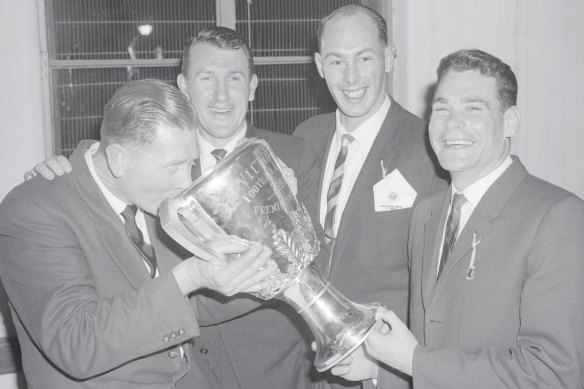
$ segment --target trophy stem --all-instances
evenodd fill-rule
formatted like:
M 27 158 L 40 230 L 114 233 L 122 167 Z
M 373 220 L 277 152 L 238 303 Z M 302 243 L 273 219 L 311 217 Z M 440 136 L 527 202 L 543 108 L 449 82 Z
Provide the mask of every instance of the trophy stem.
M 313 333 L 317 347 L 314 364 L 317 370 L 321 372 L 329 369 L 345 358 L 363 342 L 375 324 L 375 317 L 376 307 L 357 304 L 350 301 L 341 294 L 324 279 L 314 263 L 299 274 L 297 280 L 278 297 L 293 306 L 306 322 Z

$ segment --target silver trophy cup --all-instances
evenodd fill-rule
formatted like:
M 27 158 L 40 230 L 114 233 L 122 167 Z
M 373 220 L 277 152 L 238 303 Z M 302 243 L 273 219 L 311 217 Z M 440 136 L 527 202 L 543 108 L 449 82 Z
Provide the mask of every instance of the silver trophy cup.
M 212 259 L 218 255 L 202 242 L 217 234 L 235 235 L 247 240 L 259 242 L 271 248 L 272 258 L 278 265 L 278 274 L 272 277 L 268 287 L 253 294 L 258 298 L 266 300 L 276 297 L 292 305 L 308 324 L 313 333 L 317 346 L 314 364 L 318 371 L 324 371 L 332 367 L 347 356 L 362 343 L 375 324 L 375 304 L 366 306 L 353 303 L 333 288 L 329 282 L 320 274 L 314 260 L 319 252 L 320 245 L 306 208 L 299 203 L 290 189 L 271 149 L 265 141 L 254 139 L 246 142 L 220 162 L 212 170 L 195 181 L 190 187 L 174 198 L 165 200 L 160 208 L 160 218 L 163 227 L 170 236 L 195 255 L 205 260 Z

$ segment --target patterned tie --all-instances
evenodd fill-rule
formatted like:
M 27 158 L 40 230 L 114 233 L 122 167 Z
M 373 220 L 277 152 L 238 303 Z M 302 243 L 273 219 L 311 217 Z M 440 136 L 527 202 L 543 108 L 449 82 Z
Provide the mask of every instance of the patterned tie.
M 335 238 L 334 228 L 337 202 L 341 187 L 344 173 L 344 165 L 350 144 L 354 139 L 350 134 L 343 134 L 341 140 L 341 149 L 336 160 L 335 167 L 327 195 L 327 212 L 325 217 L 324 230 L 327 241 L 328 244 Z
M 143 234 L 137 226 L 135 219 L 137 208 L 135 205 L 128 205 L 121 214 L 125 221 L 125 228 L 128 236 L 134 245 L 141 254 L 144 259 L 149 265 L 151 278 L 155 278 L 157 264 L 156 257 L 153 247 L 144 241 Z
M 439 264 L 438 277 L 439 277 L 452 250 L 456 240 L 461 213 L 461 208 L 467 201 L 463 193 L 457 192 L 452 199 L 451 212 L 448 218 L 446 225 L 444 241 L 440 265 Z
M 211 151 L 211 155 L 215 158 L 216 162 L 218 162 L 222 160 L 225 156 L 227 153 L 228 152 L 224 149 L 215 149 Z

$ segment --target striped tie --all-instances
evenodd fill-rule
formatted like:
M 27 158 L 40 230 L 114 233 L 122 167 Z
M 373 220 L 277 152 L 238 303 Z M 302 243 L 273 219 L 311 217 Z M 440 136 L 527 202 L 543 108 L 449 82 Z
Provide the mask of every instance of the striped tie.
M 155 278 L 157 263 L 154 249 L 150 244 L 146 243 L 140 230 L 137 226 L 135 219 L 137 208 L 135 205 L 128 205 L 121 214 L 124 218 L 126 231 L 128 236 L 134 245 L 148 265 L 151 278 Z
M 211 155 L 214 157 L 217 162 L 221 161 L 225 156 L 227 153 L 228 152 L 224 149 L 215 149 L 211 151 Z
M 467 201 L 463 193 L 457 192 L 452 199 L 451 212 L 446 223 L 444 240 L 441 259 L 438 272 L 438 277 L 439 277 L 452 250 L 456 240 L 461 214 L 461 208 Z
M 349 134 L 343 134 L 341 140 L 341 149 L 336 160 L 335 167 L 327 195 L 327 211 L 325 219 L 324 228 L 325 235 L 327 239 L 327 243 L 330 243 L 335 237 L 334 227 L 335 223 L 335 216 L 337 203 L 342 183 L 344 171 L 344 165 L 347 155 L 350 143 L 355 139 Z

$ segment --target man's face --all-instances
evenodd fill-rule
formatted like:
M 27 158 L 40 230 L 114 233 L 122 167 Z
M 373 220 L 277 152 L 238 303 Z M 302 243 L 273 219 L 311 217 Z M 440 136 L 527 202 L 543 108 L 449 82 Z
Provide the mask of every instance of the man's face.
M 512 107 L 502 112 L 495 78 L 486 76 L 475 70 L 459 72 L 450 70 L 442 78 L 437 87 L 432 105 L 432 111 L 429 127 L 431 144 L 442 167 L 451 172 L 452 178 L 459 189 L 463 189 L 493 171 L 504 159 L 510 146 L 510 138 L 516 133 L 519 123 L 517 107 Z
M 159 128 L 156 133 L 155 139 L 149 144 L 136 148 L 126 148 L 123 173 L 119 181 L 124 193 L 125 200 L 152 214 L 157 215 L 159 206 L 164 199 L 174 197 L 191 184 L 191 173 L 192 163 L 198 156 L 198 151 L 196 131 L 185 131 L 173 128 Z
M 249 101 L 253 101 L 257 82 L 257 75 L 249 75 L 249 70 L 247 58 L 243 50 L 223 49 L 204 43 L 200 43 L 191 47 L 191 58 L 187 77 L 181 73 L 178 78 L 178 84 L 181 90 L 189 99 L 198 115 L 203 137 L 211 143 L 217 146 L 221 146 L 229 142 L 238 131 L 244 126 Z
M 343 124 L 350 132 L 378 111 L 385 99 L 386 93 L 386 77 L 393 65 L 393 52 L 391 47 L 386 47 L 378 38 L 378 31 L 372 20 L 367 15 L 358 14 L 347 16 L 338 16 L 327 23 L 322 34 L 320 53 L 315 53 L 315 61 L 320 75 L 324 78 L 341 114 Z

